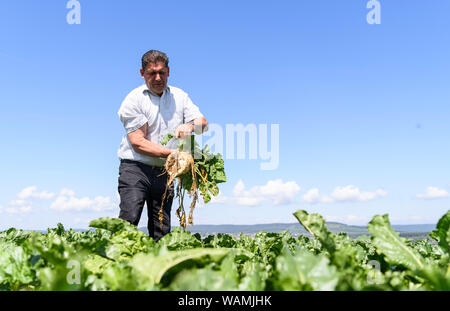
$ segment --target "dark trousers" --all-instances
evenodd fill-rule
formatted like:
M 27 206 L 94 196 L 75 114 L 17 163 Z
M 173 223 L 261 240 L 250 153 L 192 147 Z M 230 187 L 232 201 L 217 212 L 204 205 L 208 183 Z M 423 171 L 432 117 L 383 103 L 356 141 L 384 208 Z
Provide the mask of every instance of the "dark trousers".
M 174 195 L 174 188 L 172 184 L 167 191 L 166 198 L 163 209 L 164 221 L 161 229 L 158 213 L 161 207 L 162 199 L 166 186 L 167 178 L 167 174 L 162 174 L 164 169 L 146 165 L 137 161 L 121 160 L 119 169 L 118 188 L 120 199 L 120 211 L 119 218 L 126 220 L 137 227 L 143 210 L 144 203 L 147 203 L 148 227 L 149 236 L 158 241 L 161 237 L 170 232 L 170 224 L 171 208 Z

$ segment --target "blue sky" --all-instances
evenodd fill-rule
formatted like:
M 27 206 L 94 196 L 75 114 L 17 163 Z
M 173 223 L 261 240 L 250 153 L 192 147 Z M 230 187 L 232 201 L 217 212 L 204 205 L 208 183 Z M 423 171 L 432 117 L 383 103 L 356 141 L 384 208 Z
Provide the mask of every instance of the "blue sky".
M 446 1 L 381 1 L 381 25 L 368 25 L 366 0 L 242 1 L 81 1 L 81 25 L 68 25 L 66 0 L 53 1 L 3 1 L 0 5 L 0 101 L 2 109 L 0 128 L 1 142 L 0 231 L 8 228 L 45 229 L 61 222 L 68 227 L 87 227 L 89 220 L 104 216 L 118 216 L 117 177 L 119 163 L 116 154 L 124 131 L 116 113 L 124 97 L 142 82 L 139 72 L 141 55 L 151 49 L 163 50 L 170 58 L 171 74 L 169 83 L 186 91 L 211 124 L 279 124 L 279 167 L 270 171 L 260 170 L 261 160 L 225 159 L 228 182 L 222 185 L 220 201 L 197 208 L 195 218 L 197 224 L 294 222 L 293 212 L 299 209 L 321 213 L 329 220 L 364 225 L 373 215 L 388 213 L 393 223 L 435 223 L 448 209 L 450 198 L 449 134 L 450 130 L 450 36 L 450 3 Z M 144 212 L 140 225 L 147 223 Z

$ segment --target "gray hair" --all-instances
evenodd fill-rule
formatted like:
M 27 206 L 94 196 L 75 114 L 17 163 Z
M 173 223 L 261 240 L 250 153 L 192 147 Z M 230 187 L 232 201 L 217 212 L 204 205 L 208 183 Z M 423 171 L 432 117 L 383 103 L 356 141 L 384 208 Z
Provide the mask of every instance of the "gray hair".
M 165 67 L 168 67 L 169 60 L 168 56 L 164 53 L 160 51 L 156 50 L 151 50 L 147 52 L 142 56 L 142 68 L 144 71 L 149 63 L 163 62 L 165 65 Z

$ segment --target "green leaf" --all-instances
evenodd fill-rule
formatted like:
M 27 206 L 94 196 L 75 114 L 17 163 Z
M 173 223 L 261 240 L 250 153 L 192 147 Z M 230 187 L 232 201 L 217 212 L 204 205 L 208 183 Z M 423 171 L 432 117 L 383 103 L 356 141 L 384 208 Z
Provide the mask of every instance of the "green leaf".
M 265 290 L 266 281 L 267 277 L 267 271 L 263 271 L 265 266 L 259 262 L 247 260 L 242 265 L 242 270 L 241 272 L 243 275 L 240 281 L 238 289 L 242 291 L 261 291 Z
M 91 227 L 103 229 L 110 231 L 114 233 L 125 230 L 132 231 L 136 231 L 138 230 L 136 226 L 134 226 L 127 221 L 117 218 L 103 217 L 91 221 L 89 225 Z
M 107 245 L 103 246 L 104 252 L 104 256 L 117 261 L 117 260 L 126 259 L 139 252 L 145 251 L 152 248 L 155 243 L 153 239 L 149 237 L 143 232 L 137 229 L 137 227 L 124 220 L 117 218 L 100 218 L 90 222 L 90 226 L 93 227 L 110 231 L 113 233 L 108 242 Z
M 299 210 L 293 214 L 297 219 L 309 233 L 313 235 L 318 238 L 324 248 L 331 254 L 335 252 L 336 247 L 333 235 L 327 228 L 325 222 L 324 218 L 320 215 L 315 213 L 313 214 L 309 214 L 303 210 Z
M 2 242 L 0 245 L 0 284 L 7 284 L 12 287 L 20 285 L 28 284 L 32 282 L 34 278 L 34 274 L 31 266 L 28 261 L 28 255 L 21 246 L 17 246 L 10 242 Z
M 170 284 L 169 289 L 173 291 L 228 291 L 235 290 L 238 286 L 236 280 L 225 277 L 222 273 L 221 274 L 222 270 L 217 271 L 212 269 L 211 266 L 203 269 L 195 269 L 184 270 L 179 273 Z
M 295 290 L 309 290 L 330 291 L 334 290 L 340 278 L 335 266 L 329 265 L 329 261 L 327 257 L 323 255 L 315 255 L 307 251 L 299 249 L 293 256 L 288 249 L 284 248 L 281 256 L 278 257 L 276 261 L 276 268 L 279 274 L 279 278 L 277 282 L 280 290 L 290 291 Z
M 178 227 L 174 227 L 173 231 L 161 238 L 158 242 L 158 247 L 167 247 L 168 250 L 181 250 L 186 249 L 199 248 L 203 246 L 201 242 L 194 236 L 188 232 L 182 230 Z
M 219 189 L 216 184 L 210 183 L 208 184 L 209 188 L 208 189 L 213 196 L 218 196 L 219 194 Z
M 222 247 L 225 248 L 234 248 L 238 246 L 238 241 L 232 236 L 228 234 L 222 234 L 221 233 L 214 235 L 210 235 L 203 240 L 205 247 L 209 247 L 218 248 Z
M 167 133 L 161 141 L 161 145 L 165 146 L 174 136 L 173 134 L 169 133 L 168 134 Z
M 91 273 L 96 274 L 100 274 L 109 266 L 113 264 L 113 261 L 107 259 L 101 256 L 94 254 L 93 255 L 89 255 L 87 259 L 84 263 L 84 268 Z
M 209 193 L 206 191 L 203 193 L 202 192 L 204 201 L 205 204 L 210 202 L 211 201 L 211 197 Z
M 13 228 L 11 228 L 6 231 L 0 233 L 0 240 L 3 241 L 10 241 L 16 244 L 16 245 L 20 245 L 29 238 L 32 233 L 28 231 L 20 230 Z
M 441 217 L 436 226 L 436 229 L 431 232 L 430 236 L 437 241 L 439 245 L 444 251 L 448 253 L 450 250 L 450 209 L 445 215 Z
M 133 275 L 138 282 L 147 286 L 153 286 L 159 283 L 166 272 L 188 261 L 196 262 L 202 264 L 205 262 L 218 261 L 222 260 L 230 251 L 230 249 L 221 248 L 223 249 L 191 249 L 179 251 L 163 251 L 157 255 L 153 254 L 146 254 L 140 253 L 133 257 L 129 264 L 133 270 Z
M 418 274 L 426 280 L 425 286 L 430 290 L 437 291 L 450 291 L 450 275 L 446 275 L 446 271 L 444 269 L 440 268 L 435 264 L 424 266 L 426 267 Z M 450 271 L 450 267 L 448 267 L 448 271 Z
M 128 262 L 120 262 L 109 266 L 104 270 L 102 274 L 101 281 L 105 283 L 107 288 L 110 290 L 123 291 L 128 291 L 135 290 L 139 289 L 137 283 L 135 279 L 132 275 L 132 268 L 128 264 Z M 152 287 L 146 288 L 148 290 L 154 289 L 153 285 Z
M 387 213 L 383 216 L 377 215 L 371 221 L 368 226 L 368 230 L 372 235 L 372 241 L 378 251 L 382 253 L 386 257 L 386 261 L 393 265 L 401 265 L 413 270 L 424 268 L 424 260 L 414 249 L 407 246 L 404 238 L 399 237 L 399 234 L 394 231 L 390 224 Z

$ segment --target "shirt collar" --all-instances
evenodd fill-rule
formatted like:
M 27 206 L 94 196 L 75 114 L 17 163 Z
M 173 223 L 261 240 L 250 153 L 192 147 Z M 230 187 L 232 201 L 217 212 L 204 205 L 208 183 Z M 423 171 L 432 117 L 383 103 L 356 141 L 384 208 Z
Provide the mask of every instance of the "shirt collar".
M 149 92 L 151 95 L 159 97 L 160 96 L 156 94 L 149 89 L 146 83 L 144 83 L 143 86 L 143 92 L 145 95 L 145 92 Z M 165 96 L 164 95 L 170 91 L 169 86 L 166 86 L 165 91 L 164 89 L 162 96 L 161 94 L 161 98 Z

